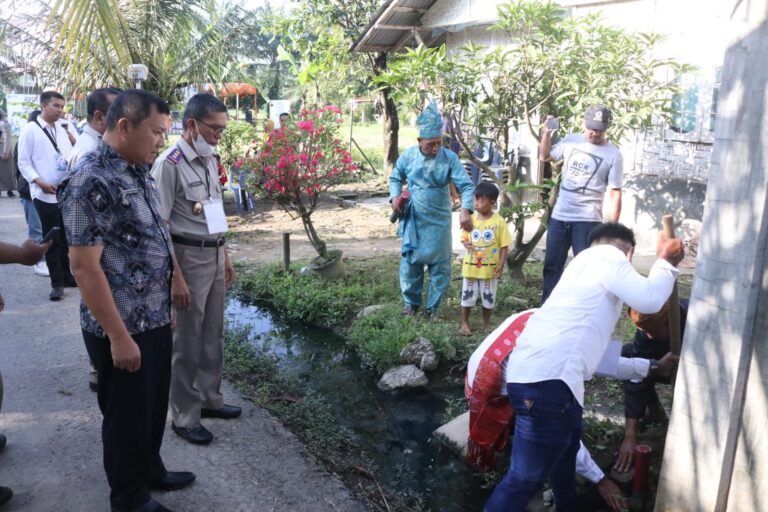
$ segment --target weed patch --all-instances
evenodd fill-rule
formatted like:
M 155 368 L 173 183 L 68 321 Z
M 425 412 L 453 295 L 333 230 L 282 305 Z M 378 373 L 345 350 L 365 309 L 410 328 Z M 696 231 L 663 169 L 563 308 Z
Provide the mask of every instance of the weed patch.
M 367 316 L 357 320 L 353 323 L 347 335 L 348 342 L 357 349 L 366 363 L 381 371 L 399 363 L 401 350 L 417 337 L 424 337 L 430 340 L 444 359 L 454 359 L 457 351 L 453 344 L 449 332 L 450 328 L 444 323 L 431 322 L 425 317 L 417 316 L 409 317 L 403 316 L 399 304 L 388 304 L 383 308 Z
M 444 360 L 466 360 L 488 332 L 483 331 L 480 308 L 472 312 L 470 322 L 475 336 L 463 337 L 458 332 L 460 320 L 460 265 L 454 264 L 452 271 L 454 275 L 439 313 L 443 321 L 431 322 L 420 316 L 406 318 L 402 314 L 402 302 L 399 283 L 399 258 L 385 257 L 371 260 L 346 262 L 346 275 L 338 280 L 326 281 L 314 275 L 301 273 L 301 264 L 292 265 L 291 272 L 284 272 L 276 265 L 242 268 L 238 291 L 251 300 L 265 304 L 285 318 L 343 331 L 366 363 L 380 371 L 399 362 L 399 354 L 403 347 L 420 336 L 430 339 Z M 524 267 L 525 279 L 517 282 L 505 277 L 499 285 L 493 322 L 496 326 L 509 315 L 536 306 L 540 300 L 541 278 L 541 264 L 533 263 Z M 384 305 L 383 309 L 364 318 L 357 318 L 357 313 L 368 305 Z

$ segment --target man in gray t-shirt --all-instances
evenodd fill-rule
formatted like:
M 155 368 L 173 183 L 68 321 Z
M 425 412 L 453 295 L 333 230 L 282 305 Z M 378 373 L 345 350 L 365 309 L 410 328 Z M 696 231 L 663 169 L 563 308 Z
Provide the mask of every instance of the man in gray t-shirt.
M 540 146 L 540 159 L 546 161 L 564 161 L 559 195 L 553 211 L 548 230 L 543 275 L 544 279 L 542 303 L 546 300 L 562 275 L 569 249 L 573 249 L 574 256 L 586 248 L 589 231 L 605 218 L 608 222 L 618 222 L 621 209 L 623 162 L 620 151 L 606 139 L 606 131 L 611 121 L 611 112 L 603 105 L 593 105 L 587 109 L 584 119 L 584 133 L 568 135 L 553 147 L 551 139 L 552 131 L 545 123 Z M 604 217 L 602 209 L 606 189 L 608 193 L 608 210 Z

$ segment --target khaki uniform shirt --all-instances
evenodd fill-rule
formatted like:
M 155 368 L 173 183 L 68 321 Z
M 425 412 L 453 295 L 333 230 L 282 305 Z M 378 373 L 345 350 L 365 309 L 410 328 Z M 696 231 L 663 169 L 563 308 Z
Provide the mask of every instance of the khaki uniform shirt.
M 164 219 L 169 222 L 169 229 L 172 234 L 206 240 L 215 240 L 224 234 L 209 234 L 205 217 L 202 207 L 205 201 L 210 199 L 222 201 L 222 188 L 219 181 L 217 163 L 214 156 L 204 158 L 199 156 L 193 148 L 181 137 L 177 143 L 161 154 L 153 164 L 152 175 L 158 187 Z

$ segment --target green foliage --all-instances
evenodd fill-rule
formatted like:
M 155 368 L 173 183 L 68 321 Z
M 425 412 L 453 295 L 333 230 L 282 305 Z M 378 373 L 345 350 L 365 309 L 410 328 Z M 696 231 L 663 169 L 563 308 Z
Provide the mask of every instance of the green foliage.
M 453 328 L 446 323 L 429 321 L 425 316 L 406 317 L 402 313 L 402 306 L 398 304 L 389 304 L 382 309 L 354 322 L 347 336 L 350 344 L 355 347 L 362 356 L 365 362 L 381 371 L 400 363 L 400 351 L 417 337 L 424 337 L 430 340 L 444 359 L 453 359 L 456 355 L 456 348 L 451 342 L 449 331 Z
M 375 0 L 352 0 L 342 3 L 332 0 L 302 0 L 288 16 L 274 19 L 270 29 L 281 41 L 280 58 L 292 71 L 297 78 L 301 94 L 307 104 L 333 104 L 344 105 L 348 98 L 365 94 L 369 89 L 369 81 L 371 73 L 371 64 L 367 55 L 349 52 L 350 47 L 376 11 L 379 2 Z
M 373 367 L 382 370 L 395 363 L 402 348 L 420 335 L 430 339 L 445 360 L 465 361 L 486 334 L 482 329 L 482 316 L 479 309 L 470 315 L 470 324 L 476 335 L 468 338 L 459 334 L 459 302 L 461 279 L 452 280 L 441 310 L 445 320 L 440 322 L 429 322 L 422 316 L 406 318 L 402 314 L 402 301 L 399 283 L 399 258 L 379 258 L 373 262 L 348 261 L 345 277 L 328 282 L 311 274 L 302 275 L 297 272 L 299 265 L 292 267 L 291 272 L 284 272 L 276 265 L 244 269 L 240 271 L 239 290 L 253 300 L 267 304 L 286 318 L 325 327 L 347 330 L 349 342 L 356 348 L 361 358 Z M 524 267 L 523 280 L 502 279 L 498 288 L 498 299 L 493 315 L 496 323 L 513 313 L 534 307 L 539 303 L 541 291 L 541 264 L 529 264 Z M 376 304 L 385 305 L 384 309 L 361 319 L 356 318 L 357 313 L 367 306 Z M 453 275 L 460 276 L 460 266 L 454 264 Z
M 561 125 L 566 132 L 581 129 L 583 113 L 588 105 L 601 102 L 610 108 L 614 116 L 608 138 L 619 141 L 631 130 L 649 126 L 654 116 L 667 116 L 672 95 L 678 90 L 673 77 L 692 69 L 671 59 L 659 59 L 654 56 L 656 46 L 663 40 L 658 34 L 633 34 L 605 25 L 597 15 L 571 17 L 558 5 L 548 0 L 519 0 L 498 6 L 499 20 L 491 30 L 505 32 L 513 44 L 486 49 L 470 43 L 449 56 L 445 47 L 412 49 L 390 62 L 388 71 L 374 79 L 381 88 L 391 89 L 395 98 L 414 110 L 421 108 L 424 94 L 436 95 L 454 125 L 458 127 L 459 141 L 469 158 L 495 180 L 504 193 L 499 205 L 518 208 L 512 214 L 518 234 L 508 255 L 508 264 L 518 272 L 535 245 L 545 232 L 556 194 L 550 194 L 551 201 L 534 201 L 526 207 L 520 207 L 525 201 L 521 187 L 513 187 L 520 181 L 512 158 L 518 138 L 514 134 L 527 129 L 539 141 L 538 120 L 549 113 L 561 118 Z M 492 169 L 473 155 L 474 144 L 481 140 L 492 140 L 505 159 L 509 178 L 505 184 L 496 178 Z M 535 215 L 541 219 L 540 227 L 529 241 L 524 241 L 521 230 L 525 219 Z M 663 70 L 668 74 L 661 80 Z
M 228 169 L 234 165 L 237 160 L 245 157 L 249 149 L 253 146 L 253 142 L 258 139 L 259 135 L 256 128 L 250 124 L 243 121 L 232 121 L 230 120 L 227 125 L 227 129 L 220 141 L 217 148 L 222 160 L 222 164 Z
M 58 0 L 42 4 L 41 11 L 33 16 L 28 25 L 24 19 L 10 27 L 11 38 L 31 50 L 47 56 L 36 70 L 38 78 L 42 83 L 57 83 L 62 90 L 83 91 L 107 84 L 128 88 L 135 86 L 125 73 L 129 64 L 141 63 L 148 67 L 149 75 L 142 87 L 173 103 L 179 100 L 176 89 L 188 84 L 221 83 L 238 67 L 231 57 L 237 50 L 244 35 L 254 29 L 245 10 L 234 4 L 218 5 L 202 0 Z M 41 30 L 37 22 L 47 19 L 47 30 Z
M 359 274 L 350 269 L 344 278 L 332 281 L 326 281 L 310 272 L 305 275 L 298 273 L 298 267 L 293 267 L 294 272 L 284 272 L 276 265 L 247 270 L 240 281 L 240 288 L 255 300 L 267 302 L 287 318 L 325 327 L 345 327 L 357 311 L 363 307 L 381 299 L 385 294 L 392 295 L 381 286 L 373 286 Z M 399 287 L 394 290 L 399 293 Z

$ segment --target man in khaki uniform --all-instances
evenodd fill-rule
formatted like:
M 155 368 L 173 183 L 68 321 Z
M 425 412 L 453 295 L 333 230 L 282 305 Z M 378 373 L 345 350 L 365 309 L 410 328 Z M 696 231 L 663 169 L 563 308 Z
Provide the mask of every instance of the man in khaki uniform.
M 227 108 L 220 100 L 210 94 L 196 94 L 187 103 L 183 118 L 184 131 L 181 139 L 157 158 L 151 171 L 159 189 L 163 214 L 169 225 L 175 254 L 172 296 L 177 315 L 174 336 L 170 398 L 173 431 L 193 444 L 209 444 L 214 436 L 200 423 L 201 417 L 230 419 L 240 416 L 241 408 L 225 404 L 220 389 L 223 359 L 223 324 L 225 288 L 231 285 L 235 273 L 223 243 L 227 227 L 214 150 L 226 128 Z

